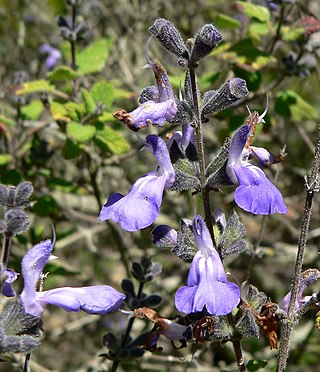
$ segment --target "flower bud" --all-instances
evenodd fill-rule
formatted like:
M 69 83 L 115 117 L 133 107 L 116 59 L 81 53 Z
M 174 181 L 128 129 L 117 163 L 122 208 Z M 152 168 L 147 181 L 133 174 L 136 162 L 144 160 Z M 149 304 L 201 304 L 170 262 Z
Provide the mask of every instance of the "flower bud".
M 162 18 L 158 18 L 154 23 L 149 29 L 150 33 L 156 36 L 156 37 L 165 48 L 174 54 L 179 57 L 183 57 L 188 58 L 188 51 L 184 42 L 178 30 L 172 22 Z
M 235 78 L 230 80 L 223 84 L 221 88 L 217 91 L 211 90 L 205 93 L 204 97 L 204 101 L 202 111 L 203 116 L 214 113 L 218 112 L 230 106 L 244 97 L 249 93 L 246 85 L 246 81 L 240 78 Z
M 33 186 L 31 182 L 22 182 L 16 187 L 15 200 L 15 205 L 18 206 L 22 206 L 26 203 L 27 203 L 30 196 L 32 195 L 33 191 Z
M 9 193 L 9 188 L 3 185 L 0 185 L 0 204 L 5 205 L 9 204 L 8 203 Z
M 190 63 L 193 64 L 198 62 L 202 58 L 210 53 L 218 44 L 222 39 L 221 33 L 217 30 L 213 24 L 207 24 L 202 27 L 200 31 L 196 34 L 191 54 Z
M 29 219 L 26 213 L 23 211 L 19 209 L 11 209 L 5 214 L 5 218 L 7 225 L 7 231 L 14 235 L 23 233 L 25 231 L 29 229 L 30 223 Z

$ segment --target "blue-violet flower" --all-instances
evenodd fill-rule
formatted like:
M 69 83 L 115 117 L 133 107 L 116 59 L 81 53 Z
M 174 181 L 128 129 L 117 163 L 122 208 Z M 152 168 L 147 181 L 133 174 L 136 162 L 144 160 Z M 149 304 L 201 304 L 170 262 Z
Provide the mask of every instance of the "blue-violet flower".
M 202 311 L 205 305 L 207 311 L 212 315 L 225 315 L 230 313 L 233 308 L 237 306 L 240 300 L 240 291 L 237 285 L 231 282 L 228 282 L 224 268 L 218 253 L 214 247 L 208 229 L 200 216 L 196 216 L 193 223 L 194 231 L 194 235 L 198 249 L 198 251 L 193 259 L 188 276 L 186 286 L 181 287 L 176 293 L 175 300 L 175 304 L 178 310 L 187 314 Z
M 113 115 L 116 118 L 128 126 L 128 128 L 134 131 L 137 131 L 152 124 L 154 125 L 163 126 L 164 122 L 173 120 L 177 112 L 177 106 L 174 94 L 166 72 L 160 64 L 151 60 L 150 58 L 146 58 L 148 63 L 143 67 L 152 69 L 155 75 L 157 86 L 151 86 L 147 87 L 141 92 L 139 101 L 141 105 L 133 111 L 128 113 L 122 109 L 117 110 Z
M 83 287 L 62 287 L 40 292 L 36 291 L 36 285 L 40 277 L 44 267 L 50 256 L 53 246 L 51 240 L 46 240 L 36 245 L 27 252 L 22 260 L 22 273 L 24 280 L 24 288 L 21 294 L 21 299 L 26 312 L 34 316 L 41 317 L 44 311 L 46 304 L 52 304 L 60 307 L 67 311 L 78 311 L 82 310 L 90 314 L 106 314 L 118 310 L 125 298 L 124 294 L 107 285 L 102 285 Z
M 113 221 L 120 223 L 121 227 L 127 231 L 136 231 L 142 229 L 151 225 L 159 215 L 162 198 L 164 189 L 169 189 L 172 185 L 175 179 L 175 174 L 165 142 L 156 135 L 149 135 L 146 139 L 146 143 L 144 148 L 150 150 L 158 162 L 158 166 L 157 170 L 146 174 L 140 178 L 135 182 L 126 197 L 119 193 L 112 194 L 101 210 L 99 218 L 101 222 L 112 218 Z
M 280 192 L 268 179 L 262 170 L 258 167 L 248 162 L 249 155 L 254 155 L 259 158 L 261 164 L 266 165 L 271 159 L 271 155 L 266 151 L 257 151 L 257 147 L 252 151 L 247 150 L 254 134 L 256 124 L 264 119 L 255 112 L 250 114 L 249 118 L 244 125 L 237 129 L 232 138 L 229 156 L 226 168 L 226 172 L 232 183 L 238 186 L 234 193 L 235 201 L 238 206 L 248 212 L 261 215 L 268 215 L 277 212 L 284 214 L 288 212 L 282 196 Z
M 58 49 L 54 48 L 48 44 L 43 44 L 40 48 L 40 52 L 44 54 L 47 54 L 47 58 L 46 59 L 45 64 L 48 70 L 52 70 L 62 58 L 62 54 Z

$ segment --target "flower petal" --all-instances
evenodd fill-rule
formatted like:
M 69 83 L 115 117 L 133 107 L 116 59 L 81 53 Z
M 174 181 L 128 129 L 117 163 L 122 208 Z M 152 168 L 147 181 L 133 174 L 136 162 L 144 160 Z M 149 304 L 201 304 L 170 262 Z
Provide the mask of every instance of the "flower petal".
M 248 163 L 244 166 L 234 165 L 233 169 L 240 185 L 235 192 L 235 200 L 238 206 L 245 210 L 254 214 L 267 215 L 277 212 L 284 214 L 289 211 L 284 203 L 283 198 L 280 192 L 267 178 L 261 169 Z
M 227 282 L 226 275 L 219 280 L 215 271 L 216 259 L 213 255 L 207 259 L 203 258 L 193 261 L 190 270 L 188 278 L 187 285 L 178 290 L 175 297 L 175 303 L 178 310 L 189 314 L 189 313 L 202 311 L 203 307 L 206 306 L 207 311 L 213 315 L 225 315 L 231 312 L 233 308 L 237 306 L 240 300 L 240 291 L 237 285 L 231 282 Z M 195 276 L 198 277 L 199 281 L 197 285 L 191 286 L 194 282 Z
M 53 246 L 50 240 L 46 240 L 36 245 L 27 252 L 24 256 L 22 260 L 22 273 L 24 280 L 24 288 L 21 294 L 21 298 L 27 300 L 27 298 L 31 298 L 35 296 L 36 290 L 36 284 L 39 279 L 44 267 L 48 260 L 50 256 Z
M 165 188 L 170 188 L 174 182 L 175 178 L 175 174 L 174 169 L 172 165 L 167 147 L 165 142 L 159 137 L 155 135 L 148 135 L 146 138 L 146 144 L 144 148 L 150 149 L 157 161 L 160 168 L 157 173 L 167 172 L 166 173 L 167 178 Z
M 53 289 L 46 291 L 37 293 L 37 302 L 42 304 L 43 309 L 47 303 L 58 306 L 67 311 L 78 311 L 82 310 L 90 314 L 107 314 L 112 312 L 118 310 L 126 296 L 108 285 L 100 285 L 96 286 L 82 287 L 65 287 Z M 28 310 L 29 313 L 36 316 L 41 316 L 37 310 Z
M 118 196 L 111 196 L 111 198 L 114 203 L 110 202 L 110 198 L 100 212 L 100 220 L 103 221 L 110 218 L 115 222 L 119 222 L 122 228 L 127 231 L 136 231 L 149 226 L 155 221 L 160 212 L 160 207 L 162 200 L 163 191 L 165 186 L 167 175 L 165 174 L 158 176 L 157 173 L 150 173 L 140 178 L 135 182 L 130 191 L 126 196 L 120 198 L 118 194 L 113 194 Z

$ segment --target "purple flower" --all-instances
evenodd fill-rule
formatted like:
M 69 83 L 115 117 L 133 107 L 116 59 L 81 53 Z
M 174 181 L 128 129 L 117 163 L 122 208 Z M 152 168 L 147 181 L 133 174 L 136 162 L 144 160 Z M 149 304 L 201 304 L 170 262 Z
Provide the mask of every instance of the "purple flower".
M 128 231 L 136 231 L 147 227 L 153 223 L 159 214 L 164 189 L 169 189 L 173 184 L 175 177 L 174 169 L 173 169 L 165 142 L 156 135 L 149 135 L 146 139 L 147 141 L 144 148 L 150 150 L 158 162 L 158 166 L 157 170 L 146 174 L 140 178 L 135 182 L 126 197 L 119 193 L 112 194 L 101 210 L 99 218 L 101 222 L 111 218 L 115 222 L 119 222 L 122 228 Z
M 187 280 L 187 285 L 180 288 L 176 293 L 175 300 L 175 304 L 178 310 L 187 314 L 202 311 L 205 305 L 207 310 L 212 315 L 225 315 L 230 313 L 233 308 L 237 306 L 240 300 L 240 290 L 236 284 L 228 282 L 224 268 L 218 253 L 214 247 L 208 230 L 204 222 L 200 216 L 196 216 L 194 220 L 194 236 L 198 247 L 198 251 L 194 257 L 191 265 Z
M 62 56 L 61 52 L 59 50 L 52 47 L 48 44 L 43 44 L 40 48 L 40 52 L 43 54 L 47 54 L 47 57 L 45 63 L 48 70 L 52 70 L 60 60 L 61 60 Z
M 15 293 L 11 285 L 12 281 L 13 282 L 17 279 L 17 275 L 14 270 L 6 268 L 4 271 L 4 278 L 5 278 L 2 284 L 2 294 L 7 297 L 14 297 L 15 295 Z
M 26 312 L 34 316 L 41 317 L 44 311 L 46 304 L 52 304 L 60 307 L 67 311 L 78 311 L 82 310 L 91 314 L 105 314 L 118 310 L 126 296 L 108 285 L 101 285 L 85 287 L 63 287 L 40 292 L 36 291 L 36 285 L 40 277 L 44 267 L 50 256 L 53 246 L 49 239 L 36 245 L 26 253 L 22 260 L 22 273 L 24 280 L 24 288 L 21 294 L 21 299 Z
M 173 120 L 177 112 L 177 106 L 171 85 L 166 72 L 159 63 L 153 61 L 149 58 L 147 58 L 148 63 L 144 66 L 153 70 L 155 75 L 157 86 L 150 86 L 146 88 L 141 92 L 139 102 L 142 104 L 137 108 L 129 113 L 122 109 L 116 111 L 113 115 L 119 120 L 128 126 L 128 128 L 134 131 L 137 131 L 152 124 L 154 125 L 163 126 L 164 122 Z
M 298 292 L 298 295 L 295 304 L 294 310 L 297 311 L 306 303 L 313 297 L 311 296 L 304 296 L 303 293 L 308 286 L 320 278 L 320 271 L 316 269 L 308 269 L 302 273 L 302 275 Z M 279 306 L 282 310 L 287 311 L 288 311 L 291 297 L 291 291 L 280 301 Z M 320 303 L 317 303 L 317 306 L 320 307 Z
M 254 134 L 255 125 L 264 119 L 255 112 L 249 116 L 249 120 L 234 133 L 231 144 L 226 170 L 231 182 L 238 186 L 234 194 L 236 204 L 246 211 L 254 214 L 265 215 L 272 214 L 278 211 L 279 213 L 284 214 L 288 212 L 282 196 L 280 192 L 268 179 L 262 170 L 258 167 L 249 163 L 248 158 L 251 153 L 259 158 L 261 164 L 267 164 L 271 159 L 271 155 L 264 149 L 255 148 L 251 151 L 247 150 Z

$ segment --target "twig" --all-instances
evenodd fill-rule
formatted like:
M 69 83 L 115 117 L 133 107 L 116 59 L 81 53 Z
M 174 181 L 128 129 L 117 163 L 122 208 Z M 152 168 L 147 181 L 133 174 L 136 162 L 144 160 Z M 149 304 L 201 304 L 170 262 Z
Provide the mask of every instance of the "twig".
M 299 289 L 304 255 L 307 244 L 307 239 L 310 223 L 313 203 L 315 194 L 319 189 L 319 184 L 318 175 L 320 164 L 320 126 L 319 126 L 315 152 L 311 169 L 310 177 L 306 177 L 306 197 L 304 211 L 301 222 L 301 226 L 296 259 L 295 269 L 293 277 L 290 302 L 288 312 L 288 318 L 286 323 L 281 327 L 281 341 L 278 359 L 277 372 L 281 372 L 285 371 L 289 351 L 291 334 L 295 323 L 295 313 L 294 309 Z

